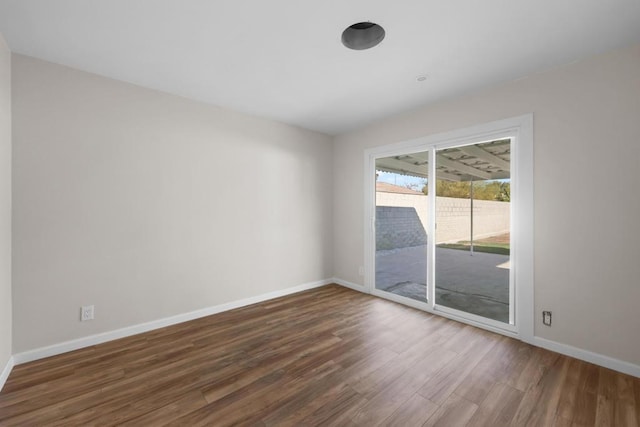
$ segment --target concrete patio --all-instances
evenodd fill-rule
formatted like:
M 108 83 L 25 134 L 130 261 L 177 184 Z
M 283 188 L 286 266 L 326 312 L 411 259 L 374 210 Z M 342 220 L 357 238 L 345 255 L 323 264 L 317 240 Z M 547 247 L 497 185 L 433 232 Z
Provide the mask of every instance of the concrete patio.
M 509 255 L 504 255 L 476 252 L 472 257 L 468 251 L 450 249 L 436 248 L 436 300 L 437 304 L 464 311 L 506 323 L 509 321 Z M 376 251 L 376 288 L 420 301 L 426 301 L 427 245 Z

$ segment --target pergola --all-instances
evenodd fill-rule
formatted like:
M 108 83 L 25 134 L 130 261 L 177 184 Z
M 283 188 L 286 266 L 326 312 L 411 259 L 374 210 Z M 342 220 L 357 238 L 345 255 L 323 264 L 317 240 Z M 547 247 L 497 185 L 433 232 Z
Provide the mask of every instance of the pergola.
M 436 169 L 437 179 L 452 181 L 473 181 L 503 179 L 510 178 L 510 155 L 511 148 L 510 139 L 503 139 L 485 143 L 446 149 L 438 151 L 436 161 Z M 380 171 L 395 173 L 423 178 L 427 178 L 428 153 L 422 152 L 377 159 L 375 168 Z

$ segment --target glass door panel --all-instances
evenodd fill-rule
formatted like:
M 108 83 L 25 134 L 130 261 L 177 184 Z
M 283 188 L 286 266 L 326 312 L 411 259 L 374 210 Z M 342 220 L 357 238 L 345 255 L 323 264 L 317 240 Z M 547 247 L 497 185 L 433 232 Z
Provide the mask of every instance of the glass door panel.
M 503 323 L 513 323 L 513 304 L 510 268 L 511 235 L 510 230 L 511 170 L 510 165 L 511 139 L 504 139 L 495 141 L 436 150 L 436 177 L 435 218 L 436 222 L 435 245 L 435 304 Z
M 428 216 L 427 189 L 428 151 L 404 155 L 394 156 L 376 159 L 375 228 L 375 289 L 398 296 L 423 302 L 427 302 L 427 244 Z

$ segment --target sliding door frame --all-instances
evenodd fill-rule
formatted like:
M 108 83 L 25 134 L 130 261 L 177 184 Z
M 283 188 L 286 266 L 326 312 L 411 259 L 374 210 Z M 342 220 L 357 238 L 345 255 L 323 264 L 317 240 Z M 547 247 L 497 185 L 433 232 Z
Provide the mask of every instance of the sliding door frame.
M 384 298 L 479 327 L 503 334 L 516 337 L 530 343 L 533 338 L 534 314 L 533 265 L 533 114 L 528 114 L 452 131 L 368 149 L 364 152 L 364 186 L 365 190 L 364 211 L 364 276 L 366 292 Z M 438 305 L 435 299 L 435 191 L 436 150 L 506 138 L 511 138 L 511 184 L 512 188 L 511 215 L 512 244 L 510 254 L 511 267 L 510 274 L 510 324 L 500 322 Z M 427 280 L 427 303 L 399 296 L 375 288 L 375 222 L 376 202 L 375 185 L 376 159 L 385 157 L 416 153 L 429 152 L 428 172 L 429 202 Z

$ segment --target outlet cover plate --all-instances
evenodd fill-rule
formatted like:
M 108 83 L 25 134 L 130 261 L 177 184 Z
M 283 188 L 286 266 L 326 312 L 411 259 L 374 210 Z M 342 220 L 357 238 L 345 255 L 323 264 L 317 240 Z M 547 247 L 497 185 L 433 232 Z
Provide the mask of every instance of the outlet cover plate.
M 552 312 L 550 311 L 543 311 L 543 324 L 547 326 L 551 326 L 552 322 Z
M 81 309 L 81 321 L 86 321 L 94 319 L 94 308 L 93 304 L 88 306 L 82 306 Z

